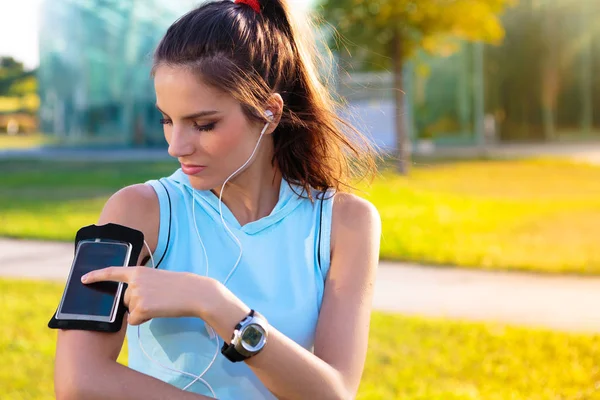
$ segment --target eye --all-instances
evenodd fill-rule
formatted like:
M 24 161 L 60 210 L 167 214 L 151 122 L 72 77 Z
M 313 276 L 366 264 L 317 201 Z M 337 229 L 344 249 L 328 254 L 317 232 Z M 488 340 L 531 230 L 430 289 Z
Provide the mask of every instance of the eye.
M 199 125 L 195 123 L 193 124 L 195 130 L 204 132 L 211 131 L 215 128 L 216 123 L 212 123 L 204 125 Z
M 161 123 L 159 124 L 166 125 L 171 125 L 172 123 L 173 122 L 169 119 L 163 118 L 161 118 L 159 122 Z

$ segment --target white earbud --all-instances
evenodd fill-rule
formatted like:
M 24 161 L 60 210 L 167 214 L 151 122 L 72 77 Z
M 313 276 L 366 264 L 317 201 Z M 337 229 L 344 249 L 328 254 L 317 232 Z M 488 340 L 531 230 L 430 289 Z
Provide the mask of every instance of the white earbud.
M 229 235 L 236 243 L 240 251 L 236 262 L 222 283 L 226 285 L 229 280 L 236 270 L 240 263 L 243 253 L 243 247 L 241 242 L 229 228 L 224 219 L 222 209 L 222 198 L 224 189 L 229 180 L 231 179 L 246 167 L 253 159 L 255 154 L 268 127 L 274 116 L 272 111 L 266 110 L 264 114 L 269 121 L 263 128 L 261 132 L 258 140 L 251 154 L 244 164 L 229 176 L 224 182 L 220 190 L 218 203 L 221 220 L 223 226 Z M 166 369 L 194 379 L 181 390 L 185 391 L 197 382 L 200 382 L 209 389 L 213 397 L 217 397 L 214 391 L 210 385 L 203 377 L 215 362 L 220 349 L 219 338 L 211 327 L 206 325 L 210 337 L 216 341 L 216 348 L 212 359 L 208 365 L 201 374 L 197 375 L 185 372 L 165 365 L 153 359 L 146 351 L 142 345 L 140 331 L 139 324 L 137 328 L 138 342 L 141 349 L 148 359 L 154 363 Z M 206 271 L 206 276 L 209 276 L 209 262 L 206 249 L 202 240 L 196 221 L 195 211 L 196 195 L 196 189 L 192 193 L 192 216 L 198 239 L 203 251 L 205 257 Z M 145 243 L 151 257 L 152 266 L 155 267 L 152 253 L 147 243 Z

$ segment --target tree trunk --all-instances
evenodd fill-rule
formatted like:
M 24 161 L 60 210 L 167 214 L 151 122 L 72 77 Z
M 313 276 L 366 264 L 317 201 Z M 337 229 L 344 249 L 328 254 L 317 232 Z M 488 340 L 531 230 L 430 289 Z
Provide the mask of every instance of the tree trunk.
M 399 173 L 403 175 L 408 175 L 411 162 L 411 155 L 409 138 L 405 121 L 405 97 L 403 79 L 404 53 L 403 48 L 402 35 L 400 29 L 396 29 L 392 43 L 393 51 L 393 62 L 394 86 L 393 88 L 396 112 L 395 116 L 396 150 L 396 166 Z
M 542 65 L 542 72 L 541 77 L 542 81 L 541 88 L 542 116 L 543 131 L 544 141 L 551 141 L 555 139 L 557 135 L 556 128 L 556 108 L 559 86 L 559 58 L 557 54 L 556 44 L 552 42 L 551 38 L 553 38 L 552 32 L 556 29 L 556 22 L 548 4 L 546 5 L 544 11 L 542 26 L 543 35 L 547 38 L 544 50 L 544 59 Z
M 582 133 L 584 137 L 590 137 L 592 133 L 593 117 L 593 79 L 592 48 L 592 34 L 588 32 L 592 25 L 590 17 L 591 12 L 591 1 L 583 1 L 581 4 L 581 23 L 582 31 L 580 34 L 584 42 L 582 50 L 581 65 L 581 100 L 582 106 L 581 123 Z

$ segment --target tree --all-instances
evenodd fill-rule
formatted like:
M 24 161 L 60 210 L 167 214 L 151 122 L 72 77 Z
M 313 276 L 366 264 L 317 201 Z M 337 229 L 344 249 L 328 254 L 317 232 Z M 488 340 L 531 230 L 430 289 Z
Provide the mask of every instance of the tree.
M 520 0 L 519 5 L 508 10 L 502 18 L 506 33 L 501 46 L 487 47 L 486 52 L 486 112 L 498 115 L 499 131 L 502 140 L 555 140 L 562 135 L 589 135 L 600 126 L 600 113 L 595 112 L 600 104 L 600 76 L 593 73 L 595 66 L 600 65 L 600 30 L 594 28 L 600 25 L 600 2 L 596 0 L 580 0 L 576 2 L 569 0 Z
M 395 124 L 398 171 L 407 175 L 410 163 L 409 140 L 403 117 L 403 79 L 402 72 L 406 61 L 420 49 L 433 53 L 447 53 L 453 50 L 456 39 L 497 43 L 503 38 L 504 32 L 498 16 L 505 8 L 517 0 L 324 0 L 321 5 L 322 15 L 326 22 L 333 26 L 341 36 L 334 37 L 334 45 L 349 53 L 358 49 L 362 51 L 361 63 L 365 69 L 392 69 L 394 78 L 394 88 L 396 108 Z
M 35 71 L 26 71 L 22 63 L 11 57 L 0 57 L 0 96 L 19 96 L 36 92 L 35 81 Z
M 39 98 L 37 94 L 37 85 L 36 70 L 29 71 L 24 68 L 23 64 L 11 57 L 0 57 L 0 97 L 4 97 L 3 105 L 0 109 L 0 114 L 17 113 L 25 113 L 33 116 L 37 112 L 39 105 Z
M 0 57 L 0 69 L 21 72 L 25 71 L 24 70 L 24 68 L 23 63 L 16 60 L 12 57 L 8 56 L 3 56 L 5 57 Z

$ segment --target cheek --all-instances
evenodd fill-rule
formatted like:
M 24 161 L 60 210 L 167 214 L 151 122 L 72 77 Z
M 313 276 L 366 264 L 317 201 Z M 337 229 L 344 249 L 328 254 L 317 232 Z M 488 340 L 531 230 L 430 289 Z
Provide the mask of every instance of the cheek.
M 248 145 L 249 140 L 248 128 L 246 124 L 234 123 L 238 121 L 233 121 L 225 125 L 224 125 L 210 134 L 210 137 L 207 136 L 203 146 L 206 152 L 214 156 L 220 156 L 226 158 L 237 157 L 235 156 L 245 154 L 245 149 Z
M 166 140 L 169 145 L 171 141 L 171 130 L 169 126 L 167 125 L 163 125 L 163 131 L 165 139 Z

